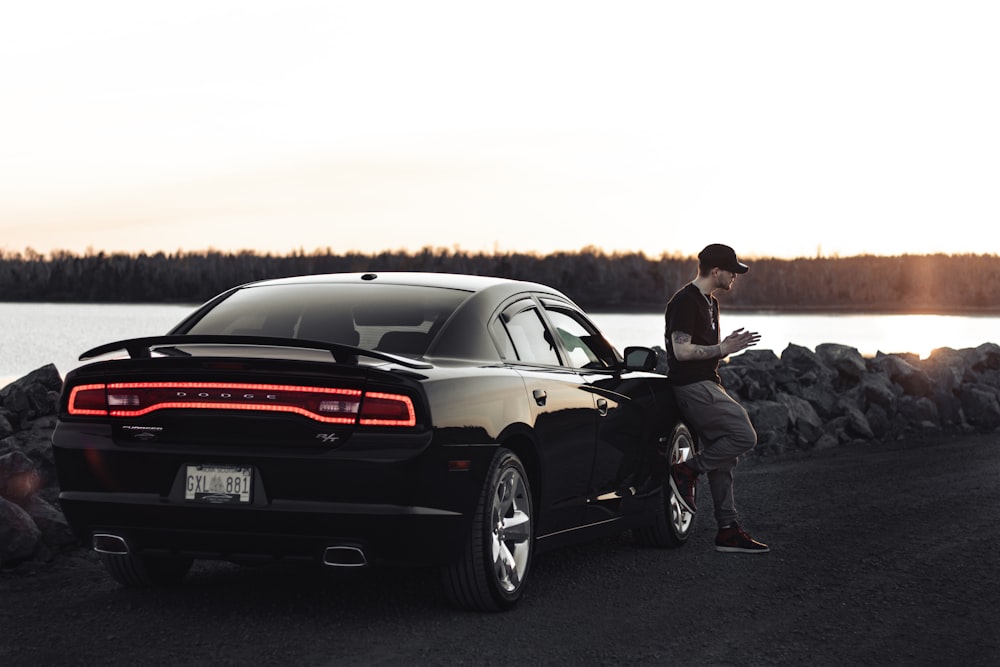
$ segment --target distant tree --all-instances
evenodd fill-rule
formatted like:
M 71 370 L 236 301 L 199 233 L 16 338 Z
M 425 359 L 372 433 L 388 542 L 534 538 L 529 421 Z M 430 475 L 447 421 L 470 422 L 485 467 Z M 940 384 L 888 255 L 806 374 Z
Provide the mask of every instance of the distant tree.
M 539 282 L 558 288 L 587 309 L 661 309 L 671 294 L 695 277 L 697 260 L 675 254 L 651 258 L 642 253 L 607 253 L 593 245 L 579 251 L 540 255 L 528 253 L 469 253 L 456 249 L 426 247 L 415 252 L 337 253 L 329 248 L 309 254 L 301 250 L 282 256 L 245 251 L 234 253 L 217 251 L 138 254 L 57 251 L 45 256 L 30 248 L 22 252 L 0 251 L 0 300 L 51 302 L 170 302 L 199 303 L 232 286 L 263 279 L 318 273 L 380 271 L 419 271 L 481 274 Z M 933 255 L 825 257 L 786 259 L 754 258 L 751 273 L 738 280 L 736 289 L 721 296 L 728 308 L 783 310 L 847 310 L 877 312 L 911 312 L 1000 311 L 1000 259 L 995 255 Z

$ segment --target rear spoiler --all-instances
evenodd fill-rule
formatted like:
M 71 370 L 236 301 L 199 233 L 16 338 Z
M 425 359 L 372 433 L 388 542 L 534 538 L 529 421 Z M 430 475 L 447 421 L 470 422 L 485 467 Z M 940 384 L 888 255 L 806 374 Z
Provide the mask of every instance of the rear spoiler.
M 388 353 L 335 343 L 290 338 L 238 335 L 164 335 L 129 339 L 108 343 L 88 350 L 79 356 L 80 362 L 113 352 L 124 350 L 134 359 L 144 359 L 151 358 L 153 348 L 172 347 L 192 345 L 248 346 L 283 347 L 329 351 L 337 363 L 356 363 L 359 356 L 363 356 L 390 362 L 414 369 L 427 369 L 433 367 L 428 363 Z

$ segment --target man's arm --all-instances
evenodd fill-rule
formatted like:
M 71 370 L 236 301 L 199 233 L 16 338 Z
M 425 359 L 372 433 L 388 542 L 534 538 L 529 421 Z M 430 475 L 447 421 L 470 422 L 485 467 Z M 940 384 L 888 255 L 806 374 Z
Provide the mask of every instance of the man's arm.
M 679 361 L 693 361 L 709 359 L 721 359 L 754 345 L 759 341 L 760 335 L 756 332 L 746 332 L 742 328 L 735 331 L 728 336 L 721 343 L 712 345 L 697 345 L 693 343 L 691 335 L 677 330 L 671 334 L 671 339 L 674 355 Z

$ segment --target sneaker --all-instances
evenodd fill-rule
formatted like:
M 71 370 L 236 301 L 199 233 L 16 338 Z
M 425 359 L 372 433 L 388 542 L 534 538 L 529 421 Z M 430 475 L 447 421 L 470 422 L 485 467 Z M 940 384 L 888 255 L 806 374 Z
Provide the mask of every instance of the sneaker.
M 696 504 L 695 497 L 697 477 L 700 473 L 683 462 L 671 466 L 669 478 L 671 488 L 683 508 L 692 513 L 696 513 Z
M 720 529 L 715 540 L 716 550 L 721 552 L 740 553 L 765 553 L 769 551 L 769 546 L 755 540 L 734 521 L 727 527 Z

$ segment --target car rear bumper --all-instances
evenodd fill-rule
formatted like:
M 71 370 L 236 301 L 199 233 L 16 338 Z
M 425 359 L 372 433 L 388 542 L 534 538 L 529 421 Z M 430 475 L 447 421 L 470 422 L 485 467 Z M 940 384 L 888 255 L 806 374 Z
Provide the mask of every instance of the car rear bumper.
M 428 507 L 273 500 L 266 508 L 248 507 L 189 505 L 169 501 L 155 494 L 65 491 L 58 498 L 68 521 L 88 545 L 95 533 L 120 537 L 129 551 L 142 554 L 245 561 L 281 559 L 305 559 L 336 565 L 327 550 L 352 549 L 362 554 L 364 562 L 395 561 L 430 565 L 451 562 L 461 548 L 470 520 L 461 512 Z

